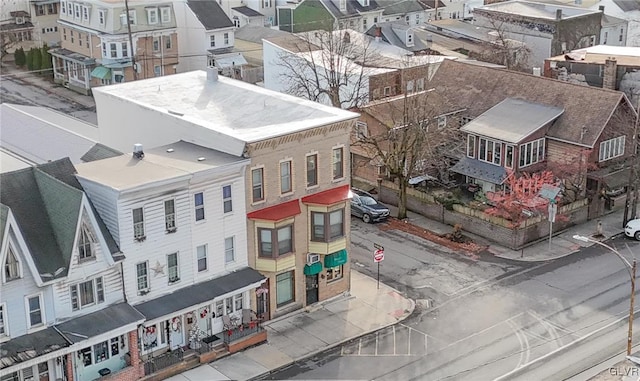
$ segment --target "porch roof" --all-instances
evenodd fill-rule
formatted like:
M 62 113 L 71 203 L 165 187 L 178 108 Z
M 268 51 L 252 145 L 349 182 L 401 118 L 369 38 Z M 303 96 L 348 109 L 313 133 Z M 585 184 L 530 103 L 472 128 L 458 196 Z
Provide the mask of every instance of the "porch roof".
M 108 68 L 103 66 L 97 66 L 92 70 L 91 75 L 93 77 L 101 79 L 110 79 L 111 77 L 111 69 Z
M 533 133 L 559 117 L 565 111 L 561 108 L 555 107 L 513 98 L 507 98 L 491 108 L 461 128 L 461 131 L 484 136 L 505 141 L 509 143 L 519 143 Z
M 69 343 L 52 327 L 51 327 L 29 334 L 19 336 L 1 344 L 2 350 L 0 353 L 0 370 L 11 366 L 43 355 L 52 352 L 56 351 L 69 346 Z
M 195 285 L 183 288 L 172 293 L 134 306 L 137 310 L 145 316 L 147 320 L 153 320 L 173 313 L 191 308 L 196 308 L 204 303 L 212 301 L 216 298 L 250 286 L 257 287 L 267 279 L 257 271 L 248 267 L 229 274 L 204 282 L 199 283 Z
M 95 59 L 73 51 L 67 49 L 61 48 L 57 48 L 53 49 L 50 49 L 49 52 L 52 55 L 63 59 L 67 59 L 81 64 L 86 66 L 91 65 L 95 63 Z
M 139 312 L 127 303 L 119 303 L 89 314 L 76 318 L 70 320 L 55 326 L 64 337 L 72 343 L 80 342 L 99 335 L 125 327 L 132 324 L 140 324 L 144 321 L 145 317 Z
M 495 184 L 502 184 L 507 177 L 507 173 L 505 168 L 465 156 L 449 170 L 458 173 L 484 181 L 486 181 Z

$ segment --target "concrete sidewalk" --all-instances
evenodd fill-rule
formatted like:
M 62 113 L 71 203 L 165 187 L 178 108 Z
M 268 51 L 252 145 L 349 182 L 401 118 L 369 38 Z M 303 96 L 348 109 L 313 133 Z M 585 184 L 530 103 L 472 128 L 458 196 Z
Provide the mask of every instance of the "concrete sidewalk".
M 405 298 L 394 289 L 381 283 L 378 290 L 376 280 L 352 269 L 350 295 L 340 296 L 328 301 L 322 302 L 308 311 L 300 310 L 268 322 L 264 325 L 268 333 L 268 342 L 169 378 L 170 381 L 243 380 L 258 377 L 328 349 L 342 344 L 366 334 L 394 324 L 407 318 L 414 310 L 415 304 L 412 300 Z
M 591 242 L 583 242 L 573 239 L 573 235 L 581 235 L 591 238 L 596 234 L 598 221 L 602 222 L 602 230 L 603 236 L 598 240 L 604 240 L 623 233 L 623 210 L 617 210 L 598 219 L 579 224 L 554 234 L 549 245 L 549 238 L 542 239 L 527 246 L 521 250 L 513 250 L 494 243 L 485 238 L 465 231 L 464 234 L 480 245 L 488 247 L 488 251 L 498 257 L 521 261 L 545 261 L 565 256 L 579 251 L 583 247 L 587 247 L 596 244 Z M 438 234 L 444 234 L 451 233 L 453 227 L 427 218 L 421 215 L 408 211 L 408 222 Z M 397 215 L 397 207 L 389 206 L 392 216 Z

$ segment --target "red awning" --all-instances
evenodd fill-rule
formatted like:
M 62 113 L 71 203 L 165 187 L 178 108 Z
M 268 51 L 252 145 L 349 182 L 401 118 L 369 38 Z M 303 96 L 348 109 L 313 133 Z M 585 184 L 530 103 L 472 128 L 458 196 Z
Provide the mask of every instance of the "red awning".
M 287 202 L 272 206 L 252 212 L 247 214 L 247 218 L 252 219 L 275 221 L 279 221 L 287 218 L 292 217 L 301 213 L 300 205 L 298 199 L 296 199 Z
M 349 189 L 350 191 L 350 185 L 345 185 L 313 194 L 312 194 L 302 198 L 302 202 L 306 204 L 329 205 L 335 204 L 342 201 L 348 199 Z

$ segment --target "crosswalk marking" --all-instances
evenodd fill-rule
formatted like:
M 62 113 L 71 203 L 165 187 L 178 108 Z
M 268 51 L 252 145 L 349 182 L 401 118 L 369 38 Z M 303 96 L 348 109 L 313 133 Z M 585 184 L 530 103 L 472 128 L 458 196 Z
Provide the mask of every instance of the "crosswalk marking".
M 389 327 L 375 333 L 375 337 L 370 336 L 366 336 L 341 347 L 341 356 L 348 357 L 399 357 L 422 356 L 427 353 L 428 337 L 422 332 L 406 325 L 402 324 Z

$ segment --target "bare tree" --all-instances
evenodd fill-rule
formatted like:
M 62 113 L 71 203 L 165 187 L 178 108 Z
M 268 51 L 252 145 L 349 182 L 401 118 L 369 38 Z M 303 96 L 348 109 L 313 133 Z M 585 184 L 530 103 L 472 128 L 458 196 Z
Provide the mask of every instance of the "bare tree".
M 0 33 L 0 61 L 4 60 L 10 53 L 8 51 L 14 48 L 17 43 L 17 39 L 14 33 L 10 32 Z
M 484 43 L 480 52 L 470 52 L 470 57 L 486 62 L 504 65 L 508 70 L 523 71 L 529 71 L 529 60 L 531 56 L 531 51 L 524 42 L 509 38 L 508 24 L 506 19 L 499 16 L 492 15 L 488 18 L 489 38 L 490 40 Z
M 441 115 L 446 106 L 442 98 L 431 90 L 426 90 L 417 93 L 396 97 L 391 100 L 378 102 L 361 109 L 378 121 L 376 126 L 368 126 L 369 133 L 359 137 L 352 145 L 360 147 L 366 152 L 369 158 L 375 158 L 386 170 L 390 177 L 397 181 L 399 186 L 398 207 L 398 219 L 406 218 L 407 212 L 407 190 L 410 178 L 419 175 L 424 175 L 427 168 L 442 161 L 444 153 L 451 150 L 450 143 L 458 144 L 464 140 L 455 135 L 460 133 L 457 124 L 453 127 L 443 122 Z
M 369 66 L 377 54 L 370 47 L 369 39 L 351 41 L 353 37 L 345 30 L 328 31 L 318 30 L 297 35 L 298 39 L 287 46 L 289 51 L 281 53 L 276 64 L 284 69 L 280 77 L 281 81 L 285 84 L 287 93 L 322 103 L 329 103 L 334 106 L 347 109 L 359 106 L 368 99 L 368 75 L 371 70 Z

